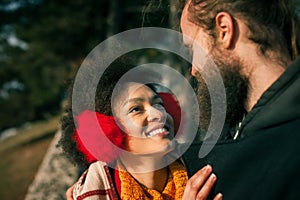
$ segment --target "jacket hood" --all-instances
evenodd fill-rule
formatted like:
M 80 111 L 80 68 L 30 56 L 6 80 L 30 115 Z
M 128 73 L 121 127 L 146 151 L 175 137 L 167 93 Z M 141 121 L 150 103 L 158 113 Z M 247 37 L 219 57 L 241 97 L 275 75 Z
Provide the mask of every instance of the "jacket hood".
M 286 70 L 270 88 L 265 92 L 257 103 L 251 111 L 247 115 L 243 122 L 241 129 L 241 137 L 246 137 L 248 132 L 250 133 L 258 132 L 265 129 L 278 126 L 285 123 L 290 122 L 300 123 L 300 60 L 299 56 Z

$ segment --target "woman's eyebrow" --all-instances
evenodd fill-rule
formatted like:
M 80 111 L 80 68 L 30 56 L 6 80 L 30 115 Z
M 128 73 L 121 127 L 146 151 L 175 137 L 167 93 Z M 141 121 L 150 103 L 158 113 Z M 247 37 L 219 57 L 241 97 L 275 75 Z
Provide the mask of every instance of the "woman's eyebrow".
M 145 102 L 145 99 L 144 98 L 136 97 L 138 98 L 133 98 L 126 100 L 123 104 L 123 106 L 126 106 L 126 104 L 131 103 L 140 103 Z M 152 98 L 152 101 L 159 100 L 163 101 L 162 100 L 161 97 L 159 95 L 155 94 Z
M 140 97 L 136 98 L 132 98 L 127 100 L 123 103 L 123 107 L 124 106 L 129 103 L 140 103 L 145 101 L 145 99 L 143 98 L 138 98 Z

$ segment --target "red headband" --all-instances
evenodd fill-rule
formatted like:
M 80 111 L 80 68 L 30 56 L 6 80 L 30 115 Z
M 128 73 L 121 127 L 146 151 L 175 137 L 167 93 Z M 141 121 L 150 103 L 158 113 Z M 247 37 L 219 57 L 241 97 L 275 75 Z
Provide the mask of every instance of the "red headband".
M 74 139 L 76 142 L 78 150 L 84 154 L 88 163 L 91 163 L 95 161 L 100 160 L 109 163 L 115 160 L 119 156 L 120 150 L 119 148 L 126 149 L 127 138 L 125 133 L 120 130 L 113 117 L 101 114 L 93 111 L 85 110 L 77 117 L 78 127 L 75 131 Z M 178 102 L 172 94 L 168 93 L 157 93 L 162 98 L 166 112 L 170 114 L 173 118 L 174 122 L 174 129 L 176 135 L 180 124 L 181 116 L 181 110 Z

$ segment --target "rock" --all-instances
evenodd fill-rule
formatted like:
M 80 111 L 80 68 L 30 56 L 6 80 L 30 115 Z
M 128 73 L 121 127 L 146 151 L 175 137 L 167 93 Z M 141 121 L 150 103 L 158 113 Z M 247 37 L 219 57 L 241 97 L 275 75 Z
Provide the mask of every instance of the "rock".
M 75 183 L 78 178 L 79 174 L 79 169 L 72 164 L 62 153 L 62 149 L 56 146 L 61 136 L 61 131 L 58 131 L 55 136 L 49 147 L 45 156 L 41 164 L 33 182 L 29 187 L 25 200 L 41 200 L 45 199 L 49 200 L 56 199 L 65 199 L 65 193 L 68 188 Z

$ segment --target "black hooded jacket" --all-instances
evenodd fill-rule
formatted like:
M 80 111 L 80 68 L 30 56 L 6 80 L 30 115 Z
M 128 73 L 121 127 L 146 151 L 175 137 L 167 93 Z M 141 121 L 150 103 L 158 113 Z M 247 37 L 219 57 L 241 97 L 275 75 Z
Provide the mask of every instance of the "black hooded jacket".
M 205 157 L 201 159 L 198 158 L 198 153 L 202 143 L 195 141 L 184 155 L 183 158 L 190 176 L 207 164 L 213 165 L 213 171 L 217 176 L 217 182 L 212 192 L 211 198 L 218 192 L 223 193 L 225 199 L 256 199 L 261 199 L 265 200 L 270 199 L 300 199 L 300 58 L 298 58 L 283 74 L 262 96 L 253 109 L 249 112 L 244 120 L 240 129 L 240 136 L 235 140 L 220 141 L 216 144 L 211 152 Z

